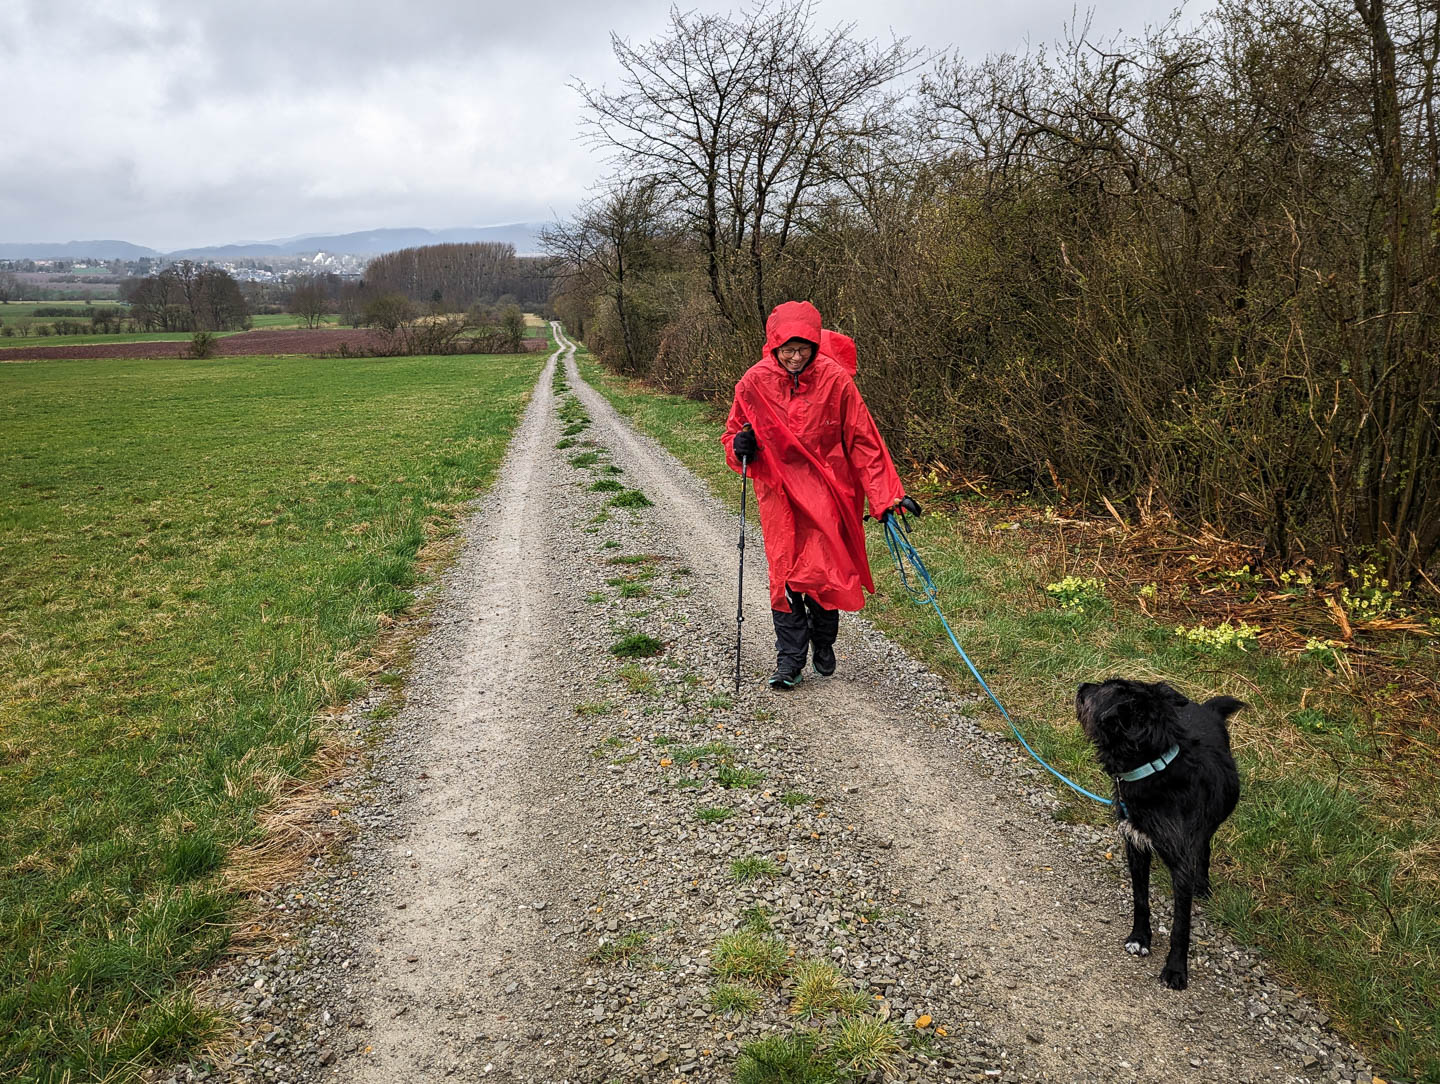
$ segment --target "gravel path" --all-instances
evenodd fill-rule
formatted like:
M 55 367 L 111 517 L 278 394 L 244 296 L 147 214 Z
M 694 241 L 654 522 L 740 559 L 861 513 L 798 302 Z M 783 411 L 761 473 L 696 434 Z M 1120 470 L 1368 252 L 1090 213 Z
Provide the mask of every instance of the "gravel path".
M 404 710 L 334 796 L 354 832 L 350 845 L 271 901 L 271 951 L 237 960 L 215 977 L 214 997 L 242 1020 L 243 1040 L 216 1064 L 181 1067 L 174 1079 L 391 1081 L 436 1079 L 522 1081 L 729 1080 L 747 1042 L 801 1028 L 793 979 L 755 987 L 753 1012 L 718 1011 L 711 997 L 737 945 L 831 965 L 901 1040 L 888 1080 L 1371 1082 L 1366 1060 L 1328 1030 L 1325 1015 L 1266 976 L 1265 967 L 1198 918 L 1189 991 L 1172 993 L 1157 982 L 1163 946 L 1148 960 L 1125 955 L 1129 890 L 1112 833 L 1056 823 L 1050 790 L 1010 743 L 977 729 L 939 680 L 859 619 L 843 619 L 838 674 L 777 695 L 763 685 L 774 660 L 760 547 L 749 553 L 742 694 L 732 698 L 736 522 L 676 460 L 628 426 L 579 376 L 568 353 L 547 366 L 493 491 L 477 504 L 461 555 L 439 585 L 433 625 L 418 650 Z M 639 633 L 663 645 L 655 657 L 616 658 L 611 645 Z M 634 490 L 653 503 L 633 509 L 610 503 Z M 362 703 L 348 721 L 358 735 L 370 727 Z M 1156 900 L 1162 941 L 1168 898 Z

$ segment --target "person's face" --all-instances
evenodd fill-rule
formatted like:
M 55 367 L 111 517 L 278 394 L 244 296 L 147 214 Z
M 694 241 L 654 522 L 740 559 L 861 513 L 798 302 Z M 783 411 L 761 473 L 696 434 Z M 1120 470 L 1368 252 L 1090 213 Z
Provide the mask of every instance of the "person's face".
M 800 372 L 811 359 L 815 349 L 814 345 L 802 339 L 795 338 L 788 341 L 776 350 L 776 355 L 784 368 L 792 374 Z

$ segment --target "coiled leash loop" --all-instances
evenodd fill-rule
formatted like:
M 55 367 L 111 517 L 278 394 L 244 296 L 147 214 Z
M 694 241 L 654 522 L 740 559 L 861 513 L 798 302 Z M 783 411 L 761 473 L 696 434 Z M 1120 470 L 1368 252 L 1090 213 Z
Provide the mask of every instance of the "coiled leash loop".
M 1005 719 L 1017 739 L 1034 760 L 1076 793 L 1108 806 L 1113 804 L 1112 800 L 1102 797 L 1079 785 L 1054 768 L 1031 747 L 1019 730 L 1005 707 L 989 686 L 961 645 L 938 604 L 938 591 L 919 554 L 910 540 L 910 530 L 903 515 L 893 512 L 883 518 L 886 540 L 902 585 L 916 604 L 931 606 L 939 618 L 953 646 L 974 677 Z

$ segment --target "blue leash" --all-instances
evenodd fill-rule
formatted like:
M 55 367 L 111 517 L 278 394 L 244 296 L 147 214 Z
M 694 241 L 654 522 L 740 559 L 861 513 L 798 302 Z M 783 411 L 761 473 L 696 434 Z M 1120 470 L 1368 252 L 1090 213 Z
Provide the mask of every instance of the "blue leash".
M 901 514 L 890 514 L 883 519 L 886 539 L 897 571 L 905 590 L 918 605 L 929 605 L 934 609 L 958 654 L 1005 719 L 1017 739 L 1034 760 L 1076 793 L 1108 806 L 1114 802 L 1090 791 L 1071 780 L 1049 764 L 1030 746 L 1017 727 L 1007 710 L 986 682 L 959 642 L 938 604 L 938 590 L 910 539 L 910 529 Z M 908 562 L 918 582 L 913 584 L 905 566 Z

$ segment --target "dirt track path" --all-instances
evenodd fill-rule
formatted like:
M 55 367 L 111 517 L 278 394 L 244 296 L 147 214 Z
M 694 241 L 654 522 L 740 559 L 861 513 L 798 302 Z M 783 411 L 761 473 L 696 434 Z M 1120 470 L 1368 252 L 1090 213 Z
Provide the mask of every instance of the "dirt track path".
M 380 886 L 369 971 L 377 978 L 359 1001 L 368 1026 L 366 1049 L 339 1073 L 352 1081 L 391 1082 L 454 1069 L 471 1061 L 476 1038 L 522 1016 L 539 1020 L 545 1011 L 530 998 L 529 974 L 555 973 L 565 966 L 546 934 L 544 909 L 557 890 L 577 875 L 564 865 L 571 855 L 548 846 L 552 828 L 535 811 L 566 820 L 578 814 L 567 794 L 565 765 L 555 761 L 548 731 L 573 708 L 556 673 L 553 628 L 566 601 L 551 573 L 553 421 L 551 385 L 542 379 L 518 429 L 505 469 L 470 525 L 464 557 L 448 577 L 434 630 L 414 662 L 419 682 L 400 721 L 412 742 L 413 788 L 400 812 L 406 829 L 387 851 L 389 873 Z M 539 1059 L 544 1072 L 564 1076 L 563 1047 Z
M 1263 968 L 1199 921 L 1190 990 L 1175 994 L 1157 984 L 1160 956 L 1136 961 L 1121 949 L 1128 905 L 1108 834 L 1055 824 L 1049 794 L 1009 744 L 976 729 L 934 677 L 859 620 L 844 619 L 838 675 L 780 696 L 762 684 L 773 662 L 764 567 L 758 545 L 748 561 L 744 690 L 731 702 L 736 523 L 695 477 L 617 416 L 563 356 L 569 383 L 591 420 L 572 448 L 556 449 L 564 431 L 547 367 L 496 484 L 468 525 L 466 546 L 442 585 L 433 629 L 418 652 L 406 706 L 377 756 L 376 784 L 361 808 L 356 871 L 326 871 L 311 897 L 328 900 L 303 949 L 280 962 L 294 1017 L 283 1038 L 250 1045 L 238 1079 L 417 1080 L 728 1080 L 746 1042 L 797 1027 L 784 986 L 752 1017 L 713 1011 L 717 939 L 745 926 L 766 927 L 796 955 L 830 961 L 908 1041 L 895 1074 L 905 1080 L 1366 1081 L 1364 1060 L 1325 1030 L 1323 1015 L 1263 977 Z M 607 647 L 637 630 L 665 642 L 662 656 L 623 664 Z M 635 511 L 609 506 L 615 479 L 654 502 Z M 754 879 L 738 880 L 734 861 L 762 863 Z M 1157 900 L 1157 921 L 1165 927 L 1169 901 Z M 944 1028 L 915 1029 L 920 1014 Z

